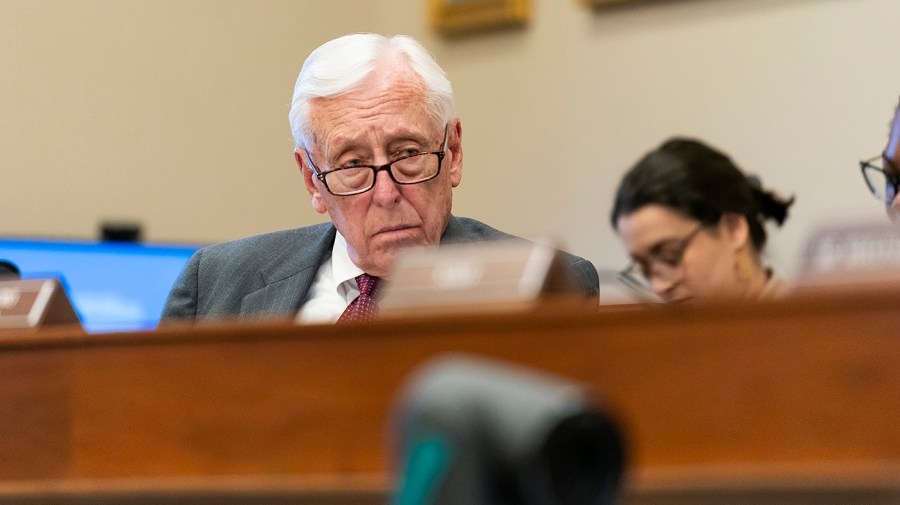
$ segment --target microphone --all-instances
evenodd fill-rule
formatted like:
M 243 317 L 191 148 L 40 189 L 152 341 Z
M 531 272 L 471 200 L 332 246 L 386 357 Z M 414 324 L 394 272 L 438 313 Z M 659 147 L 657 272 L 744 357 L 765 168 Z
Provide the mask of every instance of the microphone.
M 0 281 L 5 280 L 19 280 L 21 276 L 21 273 L 18 267 L 10 261 L 0 259 Z
M 619 430 L 610 417 L 589 400 L 586 389 L 572 382 L 525 368 L 497 362 L 457 355 L 440 358 L 424 367 L 410 379 L 393 413 L 394 440 L 398 445 L 398 480 L 393 503 L 399 505 L 604 505 L 613 503 L 618 493 L 625 462 L 623 443 Z

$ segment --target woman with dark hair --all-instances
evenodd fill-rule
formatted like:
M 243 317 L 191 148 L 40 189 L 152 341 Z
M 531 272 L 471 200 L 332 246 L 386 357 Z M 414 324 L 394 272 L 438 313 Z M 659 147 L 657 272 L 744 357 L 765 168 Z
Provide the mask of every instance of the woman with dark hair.
M 665 302 L 682 302 L 694 299 L 732 299 L 755 300 L 778 297 L 786 292 L 788 286 L 763 264 L 761 256 L 766 242 L 765 221 L 771 219 L 781 226 L 794 199 L 785 200 L 761 188 L 758 182 L 749 178 L 725 155 L 696 140 L 675 137 L 648 154 L 626 173 L 619 186 L 611 216 L 612 224 L 633 260 L 629 272 L 643 277 L 658 296 Z

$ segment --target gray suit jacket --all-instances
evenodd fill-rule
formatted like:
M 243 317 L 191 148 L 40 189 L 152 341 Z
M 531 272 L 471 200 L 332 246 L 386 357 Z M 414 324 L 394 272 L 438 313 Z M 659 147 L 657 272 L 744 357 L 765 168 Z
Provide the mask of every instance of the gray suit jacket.
M 296 314 L 305 302 L 320 266 L 330 255 L 336 231 L 333 225 L 329 222 L 307 227 L 270 233 L 206 247 L 196 252 L 189 261 L 170 292 L 162 316 L 162 320 L 229 318 L 258 318 Z M 517 238 L 472 219 L 451 216 L 442 238 L 442 243 L 492 241 Z M 565 253 L 565 258 L 574 277 L 586 294 L 597 297 L 599 289 L 598 273 L 592 263 L 582 258 Z

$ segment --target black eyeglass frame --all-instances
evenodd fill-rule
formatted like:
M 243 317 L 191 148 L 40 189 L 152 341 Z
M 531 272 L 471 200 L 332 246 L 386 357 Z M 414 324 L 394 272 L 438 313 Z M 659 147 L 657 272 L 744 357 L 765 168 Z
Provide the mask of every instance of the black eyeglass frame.
M 445 157 L 449 135 L 449 123 L 445 128 L 444 140 L 440 150 L 420 152 L 400 157 L 380 166 L 374 165 L 359 165 L 351 167 L 341 167 L 320 172 L 313 162 L 308 151 L 304 150 L 308 162 L 315 173 L 317 179 L 319 179 L 330 193 L 336 196 L 351 196 L 361 194 L 369 191 L 374 188 L 377 181 L 378 172 L 386 170 L 394 183 L 400 185 L 414 185 L 429 181 L 439 176 L 441 171 L 443 158 Z M 426 155 L 436 155 L 438 158 L 438 167 L 435 174 L 420 180 L 406 182 L 398 181 L 395 177 L 391 168 L 395 163 L 411 158 Z M 372 182 L 368 187 L 350 192 L 344 193 L 334 193 L 327 183 L 326 176 L 329 174 L 345 170 L 356 169 L 362 168 L 370 168 L 373 172 Z
M 700 223 L 692 232 L 679 239 L 677 259 L 674 261 L 667 261 L 658 257 L 659 253 L 651 253 L 649 260 L 654 263 L 660 263 L 673 270 L 679 269 L 682 265 L 686 251 L 690 245 L 700 232 L 712 226 L 711 224 L 704 223 Z M 654 271 L 651 263 L 649 271 L 645 273 L 639 262 L 632 260 L 627 267 L 618 272 L 618 279 L 628 285 L 634 285 L 642 281 L 649 285 L 652 281 Z
M 897 195 L 900 190 L 900 169 L 894 163 L 883 153 L 867 160 L 859 161 L 860 169 L 870 193 L 878 199 L 890 203 Z M 880 173 L 885 179 L 886 183 L 891 185 L 894 193 L 888 193 L 887 187 L 883 188 L 884 192 L 884 197 L 879 195 L 880 188 L 875 187 L 867 175 L 867 170 L 871 170 Z M 880 160 L 889 165 L 897 173 L 890 173 L 884 170 L 884 168 L 874 164 L 875 162 Z

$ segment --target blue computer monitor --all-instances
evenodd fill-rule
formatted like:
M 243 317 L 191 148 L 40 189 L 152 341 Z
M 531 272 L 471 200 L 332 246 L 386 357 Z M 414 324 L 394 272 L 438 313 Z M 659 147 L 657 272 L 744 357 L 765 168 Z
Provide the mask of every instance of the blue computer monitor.
M 200 246 L 148 244 L 118 242 L 17 238 L 0 238 L 0 259 L 11 261 L 20 269 L 23 278 L 37 278 L 56 277 L 61 279 L 86 331 L 95 332 L 150 330 L 156 327 L 169 291 L 186 262 Z

